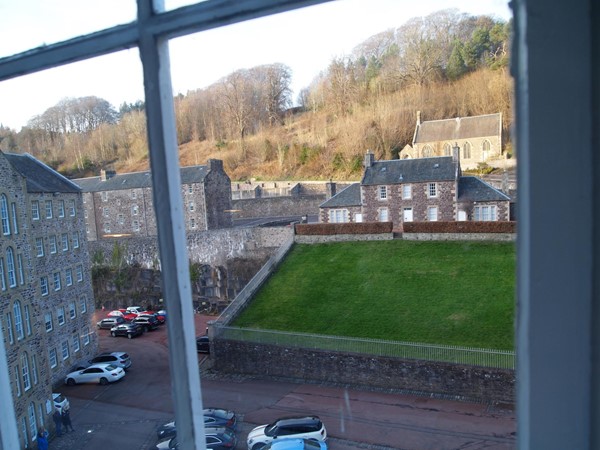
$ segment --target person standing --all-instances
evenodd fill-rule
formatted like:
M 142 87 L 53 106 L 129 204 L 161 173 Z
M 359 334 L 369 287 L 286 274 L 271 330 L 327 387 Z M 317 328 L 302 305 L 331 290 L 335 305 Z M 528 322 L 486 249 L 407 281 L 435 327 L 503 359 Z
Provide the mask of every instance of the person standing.
M 68 432 L 70 427 L 70 431 L 74 431 L 71 421 L 70 416 L 69 410 L 67 409 L 63 409 L 62 416 L 62 425 L 64 426 L 65 432 Z
M 38 450 L 48 450 L 48 432 L 42 427 L 40 427 L 38 432 L 37 439 L 37 446 Z
M 61 429 L 62 423 L 62 419 L 61 414 L 58 409 L 55 408 L 54 412 L 52 417 L 55 425 L 56 432 L 56 436 L 59 437 L 63 434 Z

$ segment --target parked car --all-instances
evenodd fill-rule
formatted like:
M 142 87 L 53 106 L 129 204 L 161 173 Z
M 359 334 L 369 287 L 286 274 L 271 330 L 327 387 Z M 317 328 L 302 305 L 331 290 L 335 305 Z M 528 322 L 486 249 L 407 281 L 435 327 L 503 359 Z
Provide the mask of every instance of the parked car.
M 129 354 L 122 352 L 105 352 L 100 354 L 91 360 L 89 360 L 89 364 L 106 363 L 111 364 L 115 366 L 120 367 L 126 370 L 130 368 L 132 364 Z
M 197 352 L 200 353 L 210 353 L 210 341 L 208 336 L 206 335 L 202 335 L 204 336 L 197 336 L 196 339 Z
M 97 327 L 100 329 L 110 329 L 115 326 L 120 324 L 125 323 L 125 319 L 121 316 L 111 316 L 113 317 L 108 317 L 101 320 L 97 322 Z
M 289 417 L 281 418 L 269 424 L 260 426 L 253 429 L 249 434 L 247 440 L 247 445 L 249 450 L 257 450 L 262 449 L 276 439 L 281 438 L 299 438 L 310 439 L 320 441 L 325 441 L 327 437 L 325 426 L 319 418 L 315 416 L 310 416 L 306 417 Z
M 132 320 L 131 324 L 137 324 L 142 327 L 143 331 L 149 331 L 157 329 L 159 326 L 159 322 L 154 316 L 150 315 L 141 315 Z
M 286 439 L 279 439 L 275 440 L 263 447 L 263 450 L 327 450 L 328 448 L 327 443 L 319 441 L 310 439 L 297 438 L 290 439 L 284 438 Z
M 63 395 L 59 393 L 52 393 L 53 401 L 55 409 L 62 413 L 63 410 L 67 410 L 70 408 L 70 404 L 67 398 Z
M 138 315 L 146 311 L 145 309 L 140 306 L 130 306 L 126 308 L 126 312 L 127 311 L 131 313 L 138 314 Z
M 232 411 L 219 408 L 207 408 L 203 410 L 205 428 L 206 427 L 222 427 L 234 430 L 237 424 L 237 415 Z M 176 429 L 175 422 L 173 421 L 163 425 L 157 429 L 157 436 L 159 440 L 162 440 L 174 437 L 176 434 Z
M 150 317 L 154 318 L 158 321 L 159 325 L 163 324 L 165 323 L 165 319 L 164 316 L 158 315 L 157 313 L 149 312 L 145 312 L 138 315 L 138 318 L 143 317 L 141 318 Z
M 205 427 L 206 450 L 230 450 L 235 448 L 237 444 L 237 439 L 233 431 L 224 427 Z M 177 441 L 177 437 L 163 440 L 157 444 L 156 449 L 163 450 L 161 449 L 177 450 L 179 447 Z
M 141 335 L 144 331 L 140 325 L 132 323 L 124 323 L 111 328 L 111 335 L 114 337 L 121 336 L 125 336 L 130 339 L 136 336 Z
M 98 383 L 102 385 L 117 381 L 125 376 L 125 372 L 123 368 L 108 364 L 94 364 L 85 369 L 69 373 L 65 378 L 65 384 L 71 386 L 82 383 Z
M 107 317 L 121 317 L 126 321 L 130 321 L 137 317 L 137 314 L 132 313 L 128 312 L 124 309 L 120 310 L 116 310 L 110 311 L 107 315 Z

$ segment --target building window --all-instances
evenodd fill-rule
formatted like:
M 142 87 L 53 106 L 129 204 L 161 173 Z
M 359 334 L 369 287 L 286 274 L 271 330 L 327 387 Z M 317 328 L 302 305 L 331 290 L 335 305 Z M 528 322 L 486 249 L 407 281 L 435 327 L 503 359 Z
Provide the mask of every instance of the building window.
M 444 154 L 444 156 L 451 156 L 451 147 L 449 143 L 445 143 L 443 148 Z
M 139 209 L 138 205 L 133 205 L 131 208 L 132 215 L 138 215 L 139 211 Z
M 34 353 L 31 357 L 31 372 L 33 380 L 33 383 L 37 385 L 39 380 L 38 381 L 37 364 L 37 359 L 35 354 Z
M 49 243 L 51 255 L 57 253 L 57 240 L 55 235 L 53 235 L 49 237 Z
M 0 209 L 1 213 L 2 231 L 4 235 L 10 235 L 10 224 L 7 195 L 3 194 L 0 197 Z
M 69 344 L 67 340 L 63 341 L 62 341 L 61 345 L 62 359 L 65 360 L 69 358 Z
M 38 220 L 40 219 L 40 215 L 39 202 L 37 201 L 32 201 L 31 206 L 32 216 L 32 220 Z
M 432 222 L 438 220 L 438 208 L 435 206 L 429 206 L 427 210 L 427 220 Z
M 27 335 L 29 336 L 32 334 L 31 321 L 30 314 L 29 305 L 25 305 L 24 307 L 24 311 L 25 325 Z
M 432 157 L 433 155 L 433 150 L 431 146 L 429 145 L 425 145 L 423 149 L 423 157 Z
M 378 193 L 379 194 L 378 196 L 379 200 L 387 200 L 387 186 L 379 186 Z
M 12 247 L 8 247 L 6 251 L 6 257 L 7 269 L 8 281 L 9 287 L 14 287 L 17 285 L 15 267 L 14 256 L 14 252 Z
M 429 183 L 428 186 L 428 197 L 437 197 L 437 184 L 435 183 Z
M 190 222 L 190 226 L 193 230 L 194 229 L 196 228 L 196 222 L 194 218 L 192 218 Z
M 83 330 L 84 334 L 83 335 L 83 340 L 84 346 L 85 346 L 89 345 L 90 341 L 90 337 L 89 328 L 87 327 L 86 326 Z
M 11 203 L 11 211 L 12 215 L 13 233 L 18 235 L 19 231 L 18 222 L 16 204 L 15 202 Z
M 55 368 L 58 364 L 57 359 L 56 349 L 55 348 L 51 348 L 49 351 L 49 360 L 50 366 L 51 368 Z
M 109 209 L 108 207 L 104 207 L 102 208 L 103 212 L 103 217 L 109 217 Z
M 53 279 L 54 289 L 55 291 L 59 291 L 61 288 L 61 277 L 60 272 L 55 272 L 53 275 Z
M 110 223 L 106 222 L 107 223 L 104 223 L 103 229 L 105 233 L 110 233 L 111 231 Z
M 15 343 L 14 342 L 13 326 L 12 321 L 12 316 L 10 312 L 6 314 L 6 320 L 7 332 L 8 342 L 11 344 Z
M 75 334 L 72 339 L 73 351 L 75 353 L 79 352 L 80 350 L 80 341 L 79 336 Z
M 80 297 L 80 312 L 83 314 L 87 312 L 87 297 L 84 295 Z
M 73 269 L 69 268 L 65 270 L 65 278 L 66 284 L 67 286 L 71 286 L 73 283 L 72 270 Z
M 24 391 L 28 391 L 31 387 L 31 382 L 29 368 L 29 359 L 27 353 L 23 353 L 21 357 L 21 364 L 23 385 Z
M 135 190 L 134 189 L 131 193 L 131 199 L 136 200 L 137 198 L 137 194 Z
M 79 240 L 79 235 L 77 231 L 76 231 L 72 233 L 73 247 L 75 249 L 79 248 L 80 245 Z
M 53 328 L 52 313 L 50 312 L 46 313 L 45 313 L 44 317 L 45 323 L 45 328 L 47 332 L 49 332 L 53 330 Z
M 61 307 L 57 309 L 57 321 L 59 325 L 64 325 L 65 321 L 65 314 L 64 309 L 65 308 Z
M 4 265 L 4 259 L 0 257 L 0 287 L 2 291 L 5 291 L 7 289 L 5 276 Z
M 21 375 L 19 366 L 17 364 L 15 367 L 14 373 L 15 387 L 17 396 L 20 397 L 21 395 L 21 386 L 20 379 Z
M 75 217 L 76 215 L 75 200 L 70 200 L 69 203 L 69 213 L 70 217 Z
M 21 305 L 19 301 L 16 301 L 13 306 L 14 322 L 17 340 L 23 339 L 25 335 L 24 332 L 22 317 Z
M 67 233 L 63 233 L 61 237 L 62 239 L 62 251 L 64 252 L 69 250 L 69 246 L 68 235 Z
M 40 238 L 36 238 L 35 243 L 36 241 L 36 251 L 37 257 L 43 257 L 44 255 L 44 247 L 43 238 L 39 237 Z
M 343 209 L 334 209 L 329 211 L 329 222 L 332 223 L 343 223 L 348 222 L 348 217 L 347 210 Z
M 465 142 L 463 148 L 463 159 L 470 159 L 471 157 L 471 145 L 469 142 Z
M 190 184 L 188 186 L 188 193 L 193 193 L 193 186 L 194 185 Z
M 28 448 L 28 432 L 27 428 L 26 417 L 22 415 L 21 420 L 21 424 L 23 439 L 24 444 L 23 446 L 24 448 Z M 35 438 L 36 434 L 35 434 L 31 436 L 31 439 L 32 443 Z
M 69 315 L 70 319 L 75 319 L 76 315 L 76 311 L 75 302 L 70 302 L 69 305 Z
M 83 281 L 83 267 L 82 265 L 78 265 L 76 268 L 76 275 L 78 283 Z
M 17 254 L 17 267 L 19 278 L 19 284 L 23 285 L 24 283 L 24 270 L 23 266 L 22 255 L 21 254 Z
M 37 428 L 37 424 L 35 412 L 35 406 L 33 402 L 31 402 L 28 407 L 29 426 L 30 436 L 32 437 L 31 440 L 33 442 L 36 435 Z
M 89 215 L 88 216 L 88 211 L 86 210 L 84 210 L 84 218 L 87 219 L 88 219 Z
M 388 209 L 386 208 L 380 208 L 378 212 L 378 220 L 381 222 L 387 222 L 389 219 Z
M 53 216 L 53 209 L 52 200 L 46 200 L 45 205 L 46 219 L 51 219 Z
M 124 215 L 122 214 L 118 214 L 117 218 L 118 224 L 123 225 L 125 220 Z
M 107 202 L 108 200 L 108 193 L 107 191 L 103 191 L 102 193 L 101 191 L 101 198 L 103 202 Z
M 411 199 L 412 197 L 412 185 L 410 184 L 405 184 L 403 185 L 402 186 L 402 199 Z
M 65 216 L 65 207 L 64 200 L 60 200 L 58 204 L 59 212 L 58 217 L 60 218 L 64 218 Z
M 49 291 L 48 280 L 46 276 L 44 276 L 40 278 L 40 285 L 41 295 L 44 296 L 48 295 L 49 293 Z
M 189 211 L 192 212 L 193 212 L 195 207 L 193 202 L 190 202 L 189 205 Z
M 140 228 L 139 221 L 135 220 L 132 223 L 132 227 L 133 231 L 138 232 L 140 231 Z
M 486 206 L 475 206 L 474 211 L 474 221 L 497 221 L 497 210 L 495 205 L 488 205 Z

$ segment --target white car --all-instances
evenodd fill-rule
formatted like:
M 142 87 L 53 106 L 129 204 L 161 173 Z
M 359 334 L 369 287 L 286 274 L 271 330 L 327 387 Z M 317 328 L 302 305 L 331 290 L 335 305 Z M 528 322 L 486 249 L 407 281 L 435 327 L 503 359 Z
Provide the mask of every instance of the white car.
M 128 312 L 136 314 L 140 314 L 146 311 L 145 309 L 140 306 L 130 306 L 125 309 L 128 311 Z
M 82 383 L 98 383 L 102 385 L 117 381 L 125 376 L 125 372 L 123 368 L 115 366 L 111 364 L 94 364 L 86 368 L 69 373 L 65 378 L 65 384 L 71 386 Z
M 257 450 L 262 449 L 269 444 L 277 439 L 290 438 L 302 438 L 321 442 L 325 442 L 327 438 L 327 433 L 324 425 L 318 417 L 314 416 L 309 416 L 305 417 L 291 417 L 281 418 L 270 424 L 260 426 L 255 428 L 249 433 L 247 441 L 248 450 Z
M 53 401 L 55 409 L 62 413 L 63 410 L 68 410 L 70 407 L 69 401 L 66 397 L 59 393 L 52 393 Z

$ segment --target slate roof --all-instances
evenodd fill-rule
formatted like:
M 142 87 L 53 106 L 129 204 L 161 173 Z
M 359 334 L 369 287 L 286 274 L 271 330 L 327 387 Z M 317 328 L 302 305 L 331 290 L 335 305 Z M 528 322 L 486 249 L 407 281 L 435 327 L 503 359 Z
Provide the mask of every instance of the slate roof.
M 463 140 L 471 138 L 491 136 L 499 136 L 501 131 L 501 113 L 485 115 L 450 119 L 426 121 L 416 126 L 413 144 L 418 143 Z
M 510 197 L 501 192 L 479 178 L 472 176 L 464 176 L 459 179 L 458 188 L 458 201 L 472 201 L 476 202 L 493 201 L 510 201 Z
M 95 177 L 81 178 L 73 180 L 76 184 L 80 186 L 83 192 L 97 192 L 138 188 L 146 188 L 151 187 L 151 174 L 148 170 L 144 172 L 138 172 L 122 174 L 115 174 L 110 178 L 103 181 L 99 176 Z M 180 168 L 181 184 L 187 184 L 203 182 L 209 170 L 207 166 L 191 166 Z
M 455 179 L 456 169 L 456 163 L 453 162 L 451 156 L 439 157 L 395 160 L 390 160 L 374 162 L 372 166 L 366 168 L 361 184 L 364 185 L 385 185 L 434 181 L 450 181 Z
M 319 207 L 322 208 L 334 208 L 338 207 L 361 206 L 360 183 L 353 183 L 329 199 L 322 203 Z
M 28 154 L 23 154 L 5 153 L 4 155 L 13 168 L 26 179 L 26 184 L 27 192 L 34 193 L 76 193 L 80 192 L 80 188 L 74 183 L 62 175 L 35 158 Z

